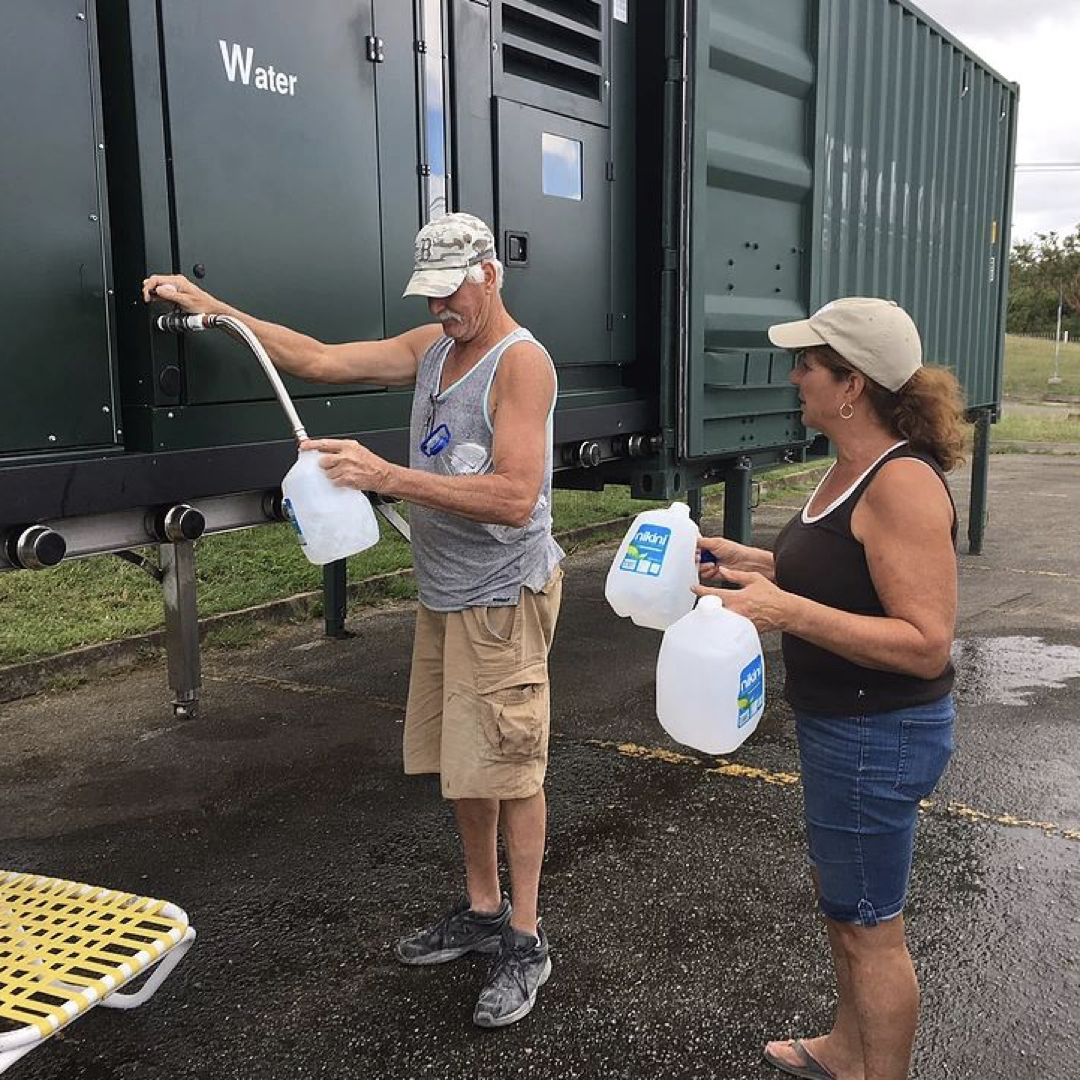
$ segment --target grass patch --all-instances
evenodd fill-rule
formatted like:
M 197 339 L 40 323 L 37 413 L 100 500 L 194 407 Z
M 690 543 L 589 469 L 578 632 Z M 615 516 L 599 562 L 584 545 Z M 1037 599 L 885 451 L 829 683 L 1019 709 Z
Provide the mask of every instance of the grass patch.
M 84 673 L 69 673 L 67 674 L 59 675 L 51 680 L 48 688 L 50 691 L 59 693 L 66 692 L 79 688 L 89 682 L 90 676 Z
M 0 574 L 0 606 L 5 614 L 0 627 L 0 666 L 40 658 L 75 648 L 161 630 L 164 621 L 160 585 L 141 569 L 112 556 L 97 556 L 65 563 L 44 573 L 16 572 Z M 197 585 L 200 616 L 212 616 L 322 589 L 322 569 L 307 562 L 288 525 L 269 525 L 206 537 L 197 543 Z M 367 603 L 416 599 L 416 585 L 411 575 L 383 576 L 412 566 L 409 545 L 380 518 L 381 542 L 347 562 L 353 602 Z M 665 503 L 634 500 L 625 486 L 611 485 L 604 492 L 554 491 L 555 532 L 562 532 L 633 515 Z M 255 619 L 211 629 L 206 644 L 220 648 L 239 648 L 254 642 L 261 632 Z M 794 465 L 770 472 L 770 479 L 802 471 L 806 466 Z M 711 513 L 720 506 L 719 487 L 706 499 Z M 575 550 L 608 541 L 601 536 L 575 543 Z M 151 562 L 157 557 L 153 547 L 141 551 Z M 298 612 L 297 622 L 312 617 Z M 161 650 L 146 650 L 156 657 Z
M 1080 343 L 1061 344 L 1058 360 L 1059 374 L 1062 380 L 1060 384 L 1049 385 L 1048 380 L 1054 372 L 1054 341 L 1025 338 L 1007 334 L 1005 346 L 1003 389 L 1004 396 L 1011 399 L 1035 401 L 1080 397 Z
M 159 630 L 164 623 L 159 583 L 134 566 L 108 555 L 69 562 L 45 573 L 0 573 L 0 665 L 21 662 L 88 645 Z M 199 613 L 207 617 L 321 589 L 323 571 L 307 562 L 287 525 L 274 525 L 208 537 L 197 545 Z M 1009 335 L 1006 339 L 1004 389 L 1006 396 L 1020 400 L 1080 397 L 1080 344 L 1062 345 L 1059 357 L 1060 385 L 1047 386 L 1054 364 L 1054 343 Z M 602 492 L 555 491 L 554 500 L 555 531 L 562 532 L 632 515 L 661 504 L 632 500 L 627 487 L 611 486 Z M 1080 421 L 1009 416 L 991 429 L 992 443 L 1080 442 Z M 349 560 L 348 577 L 354 584 L 411 566 L 410 547 L 380 519 L 382 540 L 376 547 Z M 359 602 L 415 599 L 416 591 L 412 576 L 386 577 L 351 591 Z M 812 488 L 813 482 L 785 485 L 784 477 L 804 471 L 814 463 L 799 463 L 770 470 L 762 501 L 784 500 Z M 258 636 L 256 622 L 217 628 L 209 635 L 211 645 L 238 648 Z M 710 516 L 722 510 L 719 485 L 708 491 L 705 505 Z M 602 536 L 576 546 L 606 542 Z M 148 558 L 156 557 L 153 548 L 145 550 Z
M 52 655 L 78 647 L 133 636 L 163 628 L 163 612 L 160 585 L 142 570 L 113 556 L 97 556 L 66 563 L 43 573 L 13 572 L 0 574 L 0 666 Z M 307 562 L 288 525 L 270 525 L 207 537 L 197 543 L 197 578 L 199 615 L 208 616 L 234 611 L 322 588 L 322 569 Z M 556 531 L 563 531 L 640 512 L 650 504 L 631 499 L 627 487 L 612 486 L 603 492 L 556 491 L 553 499 Z M 409 545 L 380 518 L 381 540 L 375 547 L 348 560 L 348 578 L 352 583 L 412 566 Z M 378 581 L 355 591 L 360 602 L 415 599 L 416 591 L 411 575 Z M 210 645 L 235 648 L 250 643 L 258 632 L 254 623 L 213 629 L 208 637 Z M 157 558 L 153 548 L 142 551 L 149 560 Z
M 636 515 L 649 508 L 670 505 L 664 502 L 638 500 L 631 498 L 629 488 L 622 485 L 610 485 L 602 492 L 556 490 L 553 494 L 553 519 L 555 532 L 564 532 L 618 518 Z
M 761 504 L 789 499 L 794 494 L 809 493 L 815 488 L 823 474 L 834 461 L 834 456 L 814 458 L 806 462 L 792 465 L 769 471 L 761 492 L 760 499 Z M 814 471 L 807 477 L 808 470 Z
M 205 645 L 216 648 L 227 649 L 236 649 L 245 647 L 252 644 L 265 634 L 265 630 L 253 619 L 242 619 L 235 622 L 231 622 L 211 629 L 207 632 L 203 640 Z
M 1080 442 L 1080 420 L 1016 416 L 1004 418 L 991 427 L 991 444 L 1013 441 L 1051 443 Z
M 359 581 L 349 592 L 350 600 L 365 603 L 404 601 L 417 599 L 418 593 L 414 576 L 402 574 L 398 576 Z
M 51 655 L 80 646 L 132 636 L 160 629 L 164 625 L 160 585 L 142 570 L 112 556 L 97 556 L 65 563 L 44 573 L 16 572 L 0 574 L 0 604 L 5 614 L 0 630 L 0 665 Z M 197 543 L 197 584 L 200 615 L 207 616 L 236 610 L 322 587 L 322 570 L 306 561 L 288 525 L 268 526 L 211 536 Z M 361 577 L 407 566 L 410 552 L 406 543 L 384 527 L 383 542 L 351 560 L 350 574 Z M 142 552 L 151 561 L 157 556 L 151 547 Z

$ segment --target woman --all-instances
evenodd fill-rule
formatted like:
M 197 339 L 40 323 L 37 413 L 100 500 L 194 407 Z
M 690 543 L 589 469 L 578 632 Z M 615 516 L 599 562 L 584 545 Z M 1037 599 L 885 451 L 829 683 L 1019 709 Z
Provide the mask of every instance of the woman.
M 943 474 L 957 464 L 962 446 L 962 403 L 957 382 L 949 371 L 922 367 L 919 335 L 910 317 L 892 302 L 868 297 L 836 300 L 804 321 L 773 326 L 768 333 L 774 345 L 796 351 L 791 381 L 798 387 L 804 424 L 829 436 L 838 457 L 804 508 L 779 534 L 773 553 L 713 537 L 699 542 L 718 562 L 702 568 L 702 577 L 741 587 L 721 592 L 726 607 L 752 619 L 759 630 L 781 630 L 786 673 L 785 695 L 795 711 L 812 874 L 827 927 L 840 997 L 831 1031 L 816 1038 L 768 1043 L 765 1058 L 782 1071 L 814 1080 L 901 1080 L 907 1076 L 918 1011 L 918 982 L 905 943 L 902 911 L 908 883 L 919 800 L 930 794 L 952 753 L 951 648 L 956 609 L 956 513 Z

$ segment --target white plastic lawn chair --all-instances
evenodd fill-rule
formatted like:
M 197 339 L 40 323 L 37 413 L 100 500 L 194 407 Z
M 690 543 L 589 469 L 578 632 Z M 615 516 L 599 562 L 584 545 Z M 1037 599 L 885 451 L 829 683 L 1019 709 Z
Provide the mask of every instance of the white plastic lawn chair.
M 117 1008 L 135 1008 L 150 999 L 190 947 L 196 935 L 184 911 L 168 902 L 63 880 L 0 870 L 0 1019 L 18 1027 L 0 1033 L 0 1072 L 97 1004 Z M 143 986 L 136 992 L 120 993 L 121 988 L 156 965 Z

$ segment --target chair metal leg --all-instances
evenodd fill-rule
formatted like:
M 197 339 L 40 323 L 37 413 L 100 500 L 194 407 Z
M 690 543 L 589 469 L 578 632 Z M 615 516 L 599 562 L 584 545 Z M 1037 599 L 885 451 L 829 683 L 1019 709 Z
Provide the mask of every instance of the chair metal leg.
M 146 1002 L 153 996 L 180 961 L 194 942 L 196 935 L 195 930 L 189 927 L 182 941 L 161 959 L 154 968 L 149 969 L 152 973 L 142 988 L 136 992 L 117 991 L 102 999 L 100 1003 L 103 1007 L 126 1009 L 136 1008 Z
M 0 1051 L 0 1074 L 4 1073 L 8 1068 L 38 1046 L 44 1041 L 39 1037 L 27 1045 Z

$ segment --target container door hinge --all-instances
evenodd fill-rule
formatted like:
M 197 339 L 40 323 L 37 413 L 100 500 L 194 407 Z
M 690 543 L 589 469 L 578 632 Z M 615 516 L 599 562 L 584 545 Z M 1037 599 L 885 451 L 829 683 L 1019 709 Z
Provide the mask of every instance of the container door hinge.
M 616 313 L 608 312 L 606 316 L 606 327 L 607 331 L 611 332 L 615 330 L 616 320 Z
M 616 177 L 615 161 L 606 161 L 606 179 L 609 181 L 614 181 Z
M 431 175 L 431 166 L 425 163 L 418 164 L 418 174 L 422 177 L 427 177 Z
M 414 47 L 417 54 L 427 54 L 427 45 L 425 40 L 415 40 Z
M 666 81 L 671 82 L 680 82 L 683 77 L 682 61 L 678 58 L 668 57 L 666 64 Z
M 679 254 L 677 249 L 672 247 L 665 247 L 662 253 L 662 269 L 665 271 L 673 271 L 679 268 Z
M 366 54 L 368 62 L 377 63 L 381 63 L 385 61 L 383 39 L 373 35 L 368 35 L 365 40 L 366 44 Z

